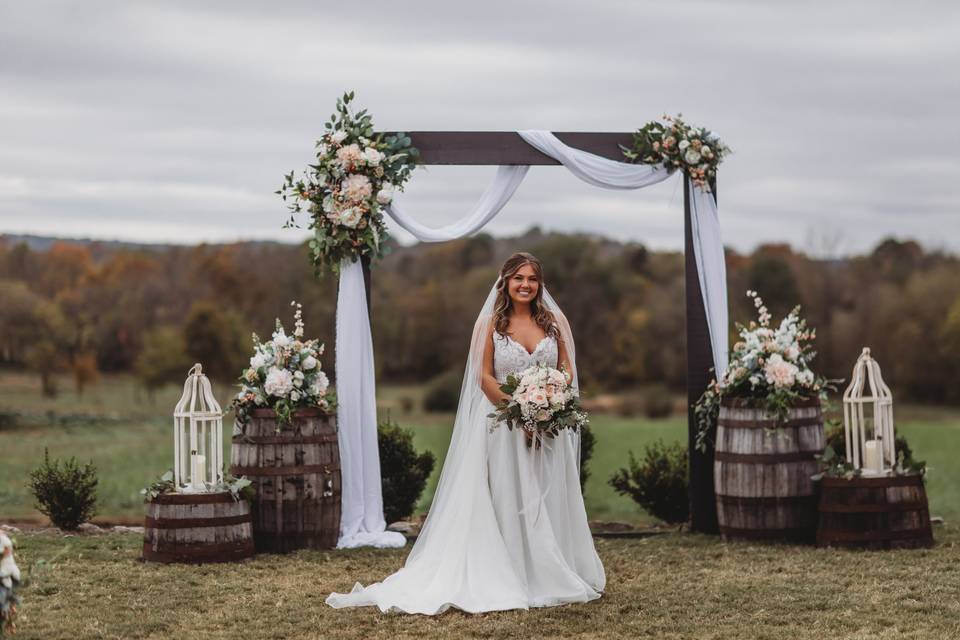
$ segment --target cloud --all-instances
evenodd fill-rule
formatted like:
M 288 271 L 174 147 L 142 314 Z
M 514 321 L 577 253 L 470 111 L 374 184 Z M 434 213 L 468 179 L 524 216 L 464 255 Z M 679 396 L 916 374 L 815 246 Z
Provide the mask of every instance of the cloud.
M 945 1 L 896 6 L 859 2 L 820 4 L 675 2 L 654 4 L 607 0 L 590 4 L 521 2 L 447 3 L 432 0 L 405 4 L 371 2 L 353 5 L 309 2 L 21 3 L 0 9 L 0 230 L 150 240 L 301 239 L 304 232 L 280 230 L 287 211 L 273 194 L 285 172 L 308 163 L 312 145 L 340 92 L 352 87 L 382 129 L 506 130 L 528 128 L 629 131 L 664 112 L 679 112 L 718 131 L 735 151 L 721 170 L 719 193 L 725 243 L 744 251 L 769 240 L 795 242 L 828 228 L 843 238 L 846 251 L 864 251 L 889 234 L 914 237 L 934 246 L 960 250 L 957 191 L 960 87 L 951 70 L 960 63 L 960 7 Z M 488 230 L 506 234 L 538 224 L 547 229 L 592 231 L 666 247 L 682 247 L 682 197 L 673 179 L 655 189 L 623 194 L 588 188 L 560 168 L 537 167 Z M 442 225 L 467 212 L 492 175 L 492 168 L 433 168 L 418 173 L 403 196 L 409 210 L 429 224 Z

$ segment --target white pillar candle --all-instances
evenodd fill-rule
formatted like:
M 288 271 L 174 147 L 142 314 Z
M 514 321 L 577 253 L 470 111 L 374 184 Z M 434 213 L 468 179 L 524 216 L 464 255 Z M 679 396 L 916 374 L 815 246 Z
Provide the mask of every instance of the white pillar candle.
M 882 471 L 881 453 L 880 442 L 877 440 L 869 440 L 864 443 L 864 463 L 862 469 L 878 473 Z
M 193 487 L 197 489 L 203 489 L 204 485 L 206 460 L 204 454 L 194 454 L 192 457 L 192 473 L 191 478 Z

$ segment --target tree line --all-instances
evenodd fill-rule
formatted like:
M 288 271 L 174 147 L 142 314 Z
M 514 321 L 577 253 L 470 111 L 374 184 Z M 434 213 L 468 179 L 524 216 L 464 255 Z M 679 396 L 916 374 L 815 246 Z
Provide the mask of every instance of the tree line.
M 183 379 L 192 361 L 200 361 L 220 385 L 232 383 L 249 357 L 251 331 L 268 337 L 277 317 L 292 328 L 291 300 L 302 302 L 308 335 L 327 342 L 326 369 L 332 376 L 336 277 L 314 278 L 306 246 L 255 242 L 185 246 L 120 246 L 84 241 L 58 241 L 38 249 L 23 241 L 0 240 L 0 366 L 27 369 L 40 376 L 46 393 L 54 394 L 67 373 L 80 392 L 103 372 L 134 372 L 148 390 Z M 583 384 L 596 389 L 617 390 L 655 384 L 680 391 L 685 383 L 684 260 L 679 252 L 649 250 L 640 244 L 575 234 L 543 233 L 537 227 L 518 237 L 496 238 L 484 234 L 443 244 L 391 245 L 390 254 L 372 268 L 372 310 L 375 353 L 379 379 L 386 382 L 426 381 L 463 367 L 473 322 L 503 260 L 515 250 L 531 251 L 544 262 L 547 284 L 572 322 Z M 870 345 L 897 397 L 936 403 L 960 403 L 960 260 L 953 255 L 925 250 L 915 242 L 887 239 L 866 255 L 830 260 L 815 259 L 784 244 L 762 245 L 749 254 L 726 251 L 731 320 L 748 322 L 754 310 L 744 294 L 748 288 L 759 292 L 777 319 L 798 303 L 817 333 L 817 369 L 830 377 L 847 378 L 861 347 Z

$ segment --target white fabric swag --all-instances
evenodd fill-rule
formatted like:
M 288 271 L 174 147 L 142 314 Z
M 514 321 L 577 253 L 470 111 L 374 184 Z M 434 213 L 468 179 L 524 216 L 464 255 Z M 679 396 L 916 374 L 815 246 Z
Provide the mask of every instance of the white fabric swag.
M 362 546 L 404 546 L 402 534 L 385 531 L 378 452 L 373 349 L 361 263 L 345 260 L 341 265 L 340 285 L 337 310 L 336 361 L 339 435 L 342 481 L 342 506 L 339 548 Z M 728 319 L 725 262 L 716 201 L 713 195 L 694 186 L 691 180 L 689 191 L 694 252 L 711 342 L 715 369 L 718 379 L 726 372 L 728 353 Z M 595 186 L 612 189 L 638 189 L 663 181 L 673 174 L 661 165 L 632 164 L 608 159 L 567 146 L 549 131 L 519 131 L 519 135 L 536 149 L 560 162 L 579 178 Z M 472 235 L 494 218 L 513 195 L 530 168 L 525 165 L 499 166 L 493 180 L 469 214 L 454 223 L 438 228 L 429 228 L 416 221 L 395 200 L 385 211 L 400 226 L 423 242 L 441 242 Z

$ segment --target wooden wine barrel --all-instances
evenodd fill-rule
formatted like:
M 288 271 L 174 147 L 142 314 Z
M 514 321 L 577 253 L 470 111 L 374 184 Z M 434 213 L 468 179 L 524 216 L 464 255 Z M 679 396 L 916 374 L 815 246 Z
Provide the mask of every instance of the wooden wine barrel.
M 143 560 L 166 563 L 186 563 L 195 564 L 236 561 L 253 556 L 255 552 L 249 502 L 242 499 L 238 501 L 228 492 L 216 493 L 184 494 L 179 493 L 161 494 L 148 503 L 144 529 Z
M 819 464 L 815 458 L 825 447 L 822 410 L 818 399 L 798 401 L 790 411 L 787 422 L 778 428 L 774 417 L 744 399 L 726 398 L 721 401 L 716 438 L 714 480 L 719 529 L 723 539 L 776 540 L 813 543 L 817 532 L 817 507 L 816 488 L 811 476 L 817 473 Z
M 928 547 L 934 544 L 927 500 L 922 477 L 916 474 L 903 476 L 846 478 L 826 477 L 822 479 L 821 494 L 819 506 L 820 520 L 817 538 L 818 546 L 839 546 L 880 549 Z
M 235 476 L 245 476 L 252 481 L 256 495 L 252 507 L 254 541 L 258 551 L 286 552 L 302 548 L 334 548 L 339 537 L 341 506 L 341 470 L 335 417 L 326 415 L 318 409 L 306 409 L 295 412 L 291 424 L 284 425 L 278 433 L 276 413 L 269 409 L 256 409 L 241 435 L 234 435 L 231 450 L 231 473 Z

